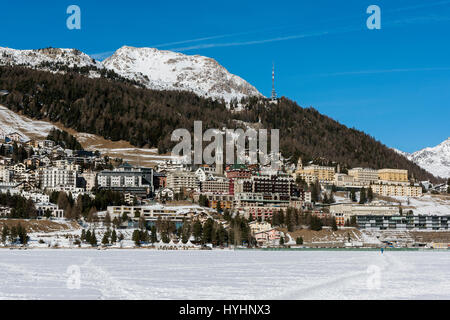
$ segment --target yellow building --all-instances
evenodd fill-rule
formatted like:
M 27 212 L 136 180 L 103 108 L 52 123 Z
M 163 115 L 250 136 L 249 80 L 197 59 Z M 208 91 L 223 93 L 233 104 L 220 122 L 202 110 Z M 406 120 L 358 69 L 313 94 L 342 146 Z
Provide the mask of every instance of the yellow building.
M 401 196 L 414 197 L 418 197 L 422 195 L 422 188 L 419 186 L 413 186 L 402 184 L 398 185 L 388 184 L 375 184 L 370 186 L 374 194 L 377 194 L 383 196 Z
M 348 175 L 354 177 L 355 182 L 360 184 L 363 185 L 369 185 L 372 183 L 376 183 L 378 180 L 378 171 L 374 169 L 369 168 L 365 168 L 357 167 L 359 168 L 355 168 L 348 170 Z
M 297 179 L 299 177 L 306 181 L 309 185 L 317 180 L 320 182 L 330 182 L 334 181 L 335 177 L 335 167 L 329 167 L 316 165 L 312 165 L 303 167 L 301 157 L 297 164 L 297 169 L 294 174 L 294 178 Z
M 302 174 L 310 176 L 315 176 L 319 181 L 320 182 L 330 182 L 334 181 L 335 172 L 335 168 L 334 167 L 330 167 L 315 165 L 312 165 L 305 167 L 300 171 L 295 172 L 300 175 Z
M 408 182 L 408 170 L 398 169 L 380 169 L 379 171 L 378 169 L 378 174 L 379 180 L 385 181 L 402 182 Z

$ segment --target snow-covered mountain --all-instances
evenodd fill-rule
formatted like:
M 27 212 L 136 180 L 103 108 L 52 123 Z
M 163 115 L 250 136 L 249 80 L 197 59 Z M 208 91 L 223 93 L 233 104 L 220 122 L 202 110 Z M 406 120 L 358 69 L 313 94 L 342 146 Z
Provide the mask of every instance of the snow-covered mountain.
M 202 97 L 211 97 L 215 99 L 223 99 L 228 102 L 235 98 L 239 100 L 243 97 L 254 96 L 262 97 L 257 89 L 241 78 L 230 73 L 214 59 L 197 55 L 191 56 L 169 51 L 162 51 L 151 48 L 137 48 L 125 46 L 118 50 L 109 58 L 102 63 L 75 49 L 57 49 L 51 48 L 35 50 L 17 50 L 6 48 L 0 48 L 0 65 L 20 65 L 45 70 L 52 70 L 48 64 L 66 65 L 71 68 L 75 66 L 84 67 L 106 68 L 115 72 L 125 78 L 138 81 L 148 88 L 158 90 L 173 90 L 190 91 Z M 91 72 L 92 77 L 99 76 L 95 72 Z
M 393 149 L 397 152 L 403 155 L 424 169 L 430 172 L 434 175 L 444 178 L 450 178 L 450 137 L 440 144 L 434 147 L 430 147 L 417 151 L 413 153 L 408 153 Z
M 126 78 L 139 81 L 151 89 L 163 90 L 167 89 L 172 90 L 180 90 L 191 91 L 203 97 L 224 98 L 224 100 L 229 101 L 234 98 L 238 99 L 248 96 L 261 96 L 257 89 L 241 78 L 230 73 L 214 59 L 197 55 L 191 56 L 169 51 L 163 51 L 152 48 L 137 48 L 125 46 L 116 51 L 112 56 L 104 61 L 104 66 L 109 69 L 113 70 L 120 75 Z
M 45 70 L 48 63 L 64 65 L 72 68 L 76 66 L 80 67 L 91 66 L 99 68 L 103 68 L 102 63 L 95 60 L 78 50 L 74 49 L 67 49 L 51 48 L 32 50 L 18 50 L 7 48 L 0 48 L 0 65 L 19 65 L 34 68 L 43 69 Z

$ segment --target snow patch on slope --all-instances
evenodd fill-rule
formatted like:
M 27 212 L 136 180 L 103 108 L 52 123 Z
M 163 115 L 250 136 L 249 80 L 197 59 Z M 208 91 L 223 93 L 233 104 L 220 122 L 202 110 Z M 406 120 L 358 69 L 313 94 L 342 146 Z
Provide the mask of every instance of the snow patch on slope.
M 48 135 L 52 128 L 56 127 L 48 122 L 35 120 L 22 116 L 17 114 L 5 107 L 0 105 L 0 121 L 1 129 L 5 134 L 9 134 L 15 132 L 19 133 L 24 140 L 35 139 L 45 139 Z

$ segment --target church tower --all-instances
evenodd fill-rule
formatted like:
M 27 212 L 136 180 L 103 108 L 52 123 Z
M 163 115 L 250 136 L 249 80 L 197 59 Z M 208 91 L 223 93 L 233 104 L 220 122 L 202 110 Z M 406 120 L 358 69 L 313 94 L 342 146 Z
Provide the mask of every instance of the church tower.
M 298 160 L 297 165 L 297 171 L 301 171 L 303 170 L 303 166 L 301 156 Z

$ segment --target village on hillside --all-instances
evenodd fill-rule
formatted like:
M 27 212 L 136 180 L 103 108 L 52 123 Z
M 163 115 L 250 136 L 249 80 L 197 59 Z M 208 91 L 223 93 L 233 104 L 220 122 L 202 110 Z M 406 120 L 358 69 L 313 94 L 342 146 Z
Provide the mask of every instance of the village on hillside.
M 54 247 L 149 247 L 163 249 L 201 249 L 241 247 L 256 248 L 276 247 L 414 247 L 447 248 L 450 242 L 449 225 L 450 200 L 448 183 L 434 184 L 427 181 L 417 181 L 410 177 L 407 170 L 388 168 L 377 170 L 369 168 L 356 168 L 341 170 L 339 164 L 331 166 L 302 162 L 301 158 L 294 164 L 281 161 L 279 170 L 275 171 L 269 166 L 237 164 L 233 165 L 187 165 L 178 160 L 161 161 L 153 167 L 134 166 L 118 158 L 112 159 L 98 152 L 85 151 L 74 137 L 64 131 L 52 129 L 46 140 L 27 140 L 18 132 L 0 132 L 0 223 L 3 246 Z

